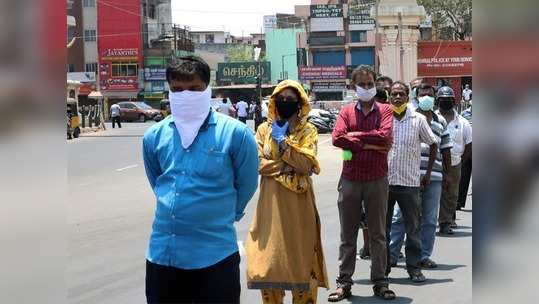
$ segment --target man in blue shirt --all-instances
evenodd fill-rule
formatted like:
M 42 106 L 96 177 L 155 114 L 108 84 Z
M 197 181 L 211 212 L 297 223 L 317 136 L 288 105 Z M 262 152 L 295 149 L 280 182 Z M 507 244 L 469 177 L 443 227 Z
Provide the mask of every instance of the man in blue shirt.
M 166 74 L 170 89 L 169 97 L 172 115 L 150 128 L 143 137 L 143 154 L 146 173 L 157 200 L 155 218 L 147 252 L 146 281 L 146 295 L 148 303 L 239 303 L 240 293 L 239 255 L 234 223 L 242 218 L 245 207 L 255 192 L 258 184 L 258 159 L 256 142 L 252 133 L 245 125 L 227 116 L 214 112 L 210 109 L 211 89 L 208 85 L 210 80 L 210 67 L 201 59 L 190 56 L 181 59 L 167 68 Z

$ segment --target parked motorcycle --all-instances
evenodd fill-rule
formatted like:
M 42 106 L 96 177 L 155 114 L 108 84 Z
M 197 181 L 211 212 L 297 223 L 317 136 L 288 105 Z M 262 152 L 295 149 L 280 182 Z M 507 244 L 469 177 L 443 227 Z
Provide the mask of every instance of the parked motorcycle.
M 309 114 L 308 121 L 312 124 L 317 128 L 319 134 L 323 134 L 332 132 L 337 118 L 337 114 L 327 111 L 319 109 L 313 109 Z

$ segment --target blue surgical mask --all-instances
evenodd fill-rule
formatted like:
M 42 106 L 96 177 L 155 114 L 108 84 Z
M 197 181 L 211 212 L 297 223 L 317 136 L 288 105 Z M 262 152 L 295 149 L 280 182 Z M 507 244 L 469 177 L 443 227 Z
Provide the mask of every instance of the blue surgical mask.
M 426 95 L 418 98 L 418 105 L 421 110 L 426 111 L 432 111 L 434 107 L 434 98 L 430 96 Z

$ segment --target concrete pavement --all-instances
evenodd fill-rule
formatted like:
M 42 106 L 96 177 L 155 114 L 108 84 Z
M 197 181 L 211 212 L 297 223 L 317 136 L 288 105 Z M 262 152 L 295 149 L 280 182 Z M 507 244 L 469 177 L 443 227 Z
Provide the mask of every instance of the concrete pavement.
M 69 258 L 67 277 L 69 303 L 144 303 L 144 284 L 145 264 L 144 257 L 154 212 L 154 198 L 146 180 L 141 155 L 141 137 L 145 129 L 154 123 L 124 123 L 122 129 L 109 129 L 91 137 L 87 136 L 68 142 L 69 209 L 68 218 L 70 227 Z M 472 303 L 472 248 L 472 215 L 469 211 L 458 213 L 458 223 L 460 227 L 455 237 L 437 238 L 433 259 L 441 265 L 437 270 L 425 271 L 428 281 L 419 285 L 409 282 L 405 269 L 401 267 L 394 269 L 391 275 L 392 283 L 391 287 L 399 297 L 391 303 L 423 303 L 427 304 Z M 322 225 L 322 238 L 331 286 L 333 287 L 338 268 L 339 222 L 337 206 L 337 184 L 341 168 L 340 151 L 332 147 L 329 135 L 321 135 L 319 142 L 319 156 L 322 167 L 322 175 L 314 177 L 315 192 Z M 354 277 L 356 284 L 353 288 L 354 298 L 341 303 L 386 303 L 373 298 L 369 277 L 370 261 L 359 260 Z M 256 207 L 257 193 L 247 208 L 245 219 L 237 224 L 238 240 L 244 241 Z M 247 290 L 245 280 L 245 257 L 242 262 L 242 303 L 261 303 L 259 291 Z M 329 291 L 320 289 L 318 303 L 326 303 Z

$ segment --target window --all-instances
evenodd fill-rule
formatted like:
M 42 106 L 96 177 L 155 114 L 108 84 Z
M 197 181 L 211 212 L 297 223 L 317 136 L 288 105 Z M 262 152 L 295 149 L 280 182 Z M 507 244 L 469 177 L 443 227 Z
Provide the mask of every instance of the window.
M 346 64 L 345 57 L 345 52 L 344 50 L 340 51 L 341 50 L 337 51 L 317 51 L 312 53 L 313 55 L 313 65 L 318 66 L 341 66 Z
M 214 34 L 206 34 L 205 38 L 205 42 L 208 43 L 214 43 L 215 39 L 215 38 Z
M 113 63 L 112 66 L 112 76 L 115 77 L 137 77 L 138 75 L 138 63 L 134 62 L 123 62 L 121 63 Z
M 83 0 L 83 6 L 86 7 L 95 7 L 95 0 Z
M 75 36 L 75 27 L 69 27 L 67 33 L 67 43 L 71 42 Z
M 84 41 L 87 42 L 95 42 L 96 40 L 96 30 L 94 29 L 90 29 L 88 30 L 84 30 Z
M 155 5 L 151 4 L 150 3 L 148 13 L 148 17 L 152 19 L 155 19 Z
M 367 32 L 365 31 L 351 31 L 350 34 L 350 39 L 352 43 L 363 42 L 367 42 Z
M 356 66 L 359 65 L 367 65 L 374 66 L 374 61 L 375 55 L 374 48 L 372 47 L 367 47 L 363 48 L 352 48 L 350 49 L 351 57 L 351 61 L 352 65 Z
M 147 11 L 147 5 L 146 3 L 142 3 L 142 12 L 144 17 L 147 17 L 148 12 Z
M 66 69 L 68 73 L 75 72 L 75 68 L 74 64 L 67 64 L 66 67 Z
M 97 63 L 86 63 L 85 66 L 85 71 L 88 72 L 96 72 L 97 70 Z

